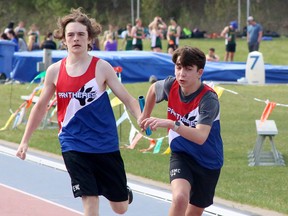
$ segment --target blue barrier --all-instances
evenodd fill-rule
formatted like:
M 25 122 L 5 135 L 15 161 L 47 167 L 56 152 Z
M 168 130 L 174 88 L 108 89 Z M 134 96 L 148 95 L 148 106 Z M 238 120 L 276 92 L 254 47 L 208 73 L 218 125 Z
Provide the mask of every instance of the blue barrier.
M 0 73 L 4 73 L 8 79 L 9 77 L 10 79 L 10 72 L 11 72 L 13 67 L 12 66 L 13 56 L 14 58 L 15 46 L 16 46 L 14 42 L 6 40 L 0 40 Z
M 169 54 L 165 53 L 158 53 L 147 51 L 91 51 L 90 54 L 105 60 L 109 62 L 113 66 L 118 66 L 122 67 L 123 71 L 121 75 L 123 83 L 127 83 L 148 82 L 151 75 L 153 75 L 159 80 L 163 79 L 170 75 L 174 77 L 174 65 Z M 245 76 L 246 62 L 207 62 L 204 71 L 202 78 L 203 81 L 216 81 L 237 82 L 237 80 Z M 13 66 L 12 77 L 18 81 L 29 82 L 40 73 L 37 70 L 37 62 L 43 62 L 43 50 L 38 51 L 26 52 L 15 52 L 13 60 Z M 288 83 L 288 66 L 265 64 L 265 71 L 266 75 L 265 79 L 266 83 Z M 52 50 L 52 62 L 58 61 L 67 56 L 67 51 L 59 50 Z

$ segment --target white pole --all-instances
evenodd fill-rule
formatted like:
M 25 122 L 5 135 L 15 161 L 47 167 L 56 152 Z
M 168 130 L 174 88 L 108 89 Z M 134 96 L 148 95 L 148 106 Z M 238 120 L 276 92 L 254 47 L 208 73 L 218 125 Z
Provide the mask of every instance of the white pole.
M 140 0 L 137 0 L 137 18 L 140 18 Z
M 246 21 L 247 19 L 250 15 L 250 0 L 247 0 L 247 14 Z
M 238 0 L 238 30 L 241 31 L 241 0 Z
M 131 23 L 133 27 L 134 25 L 134 3 L 133 5 L 134 1 L 135 0 L 131 0 Z

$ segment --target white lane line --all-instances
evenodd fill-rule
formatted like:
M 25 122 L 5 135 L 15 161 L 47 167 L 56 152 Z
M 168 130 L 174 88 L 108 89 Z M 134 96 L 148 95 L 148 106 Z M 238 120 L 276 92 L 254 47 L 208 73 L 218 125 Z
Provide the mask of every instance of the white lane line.
M 162 191 L 148 187 L 133 183 L 128 181 L 128 185 L 130 186 L 132 190 L 141 194 L 148 196 L 168 202 L 171 202 L 172 198 L 172 194 L 167 192 Z M 205 213 L 210 215 L 217 216 L 251 216 L 251 214 L 242 213 L 232 209 L 228 208 L 224 208 L 219 206 L 213 205 L 211 205 L 205 209 Z M 45 159 L 40 157 L 27 154 L 26 159 L 27 160 L 43 165 L 50 167 L 67 172 L 65 165 L 61 163 Z M 7 147 L 5 147 L 0 145 L 0 152 L 11 156 L 15 156 L 17 151 Z

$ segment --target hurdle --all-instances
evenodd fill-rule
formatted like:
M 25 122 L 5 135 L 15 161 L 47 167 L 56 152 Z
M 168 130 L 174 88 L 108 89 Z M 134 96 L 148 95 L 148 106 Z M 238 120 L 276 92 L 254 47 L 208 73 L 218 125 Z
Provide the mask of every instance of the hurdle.
M 249 166 L 269 166 L 274 165 L 281 166 L 285 166 L 285 163 L 282 154 L 277 150 L 275 145 L 274 138 L 278 133 L 278 130 L 276 124 L 274 120 L 267 120 L 265 121 L 255 120 L 256 125 L 257 137 L 255 145 L 253 150 L 248 153 L 248 158 Z M 265 151 L 264 146 L 266 138 L 268 138 L 271 146 L 270 145 L 271 149 L 270 151 Z

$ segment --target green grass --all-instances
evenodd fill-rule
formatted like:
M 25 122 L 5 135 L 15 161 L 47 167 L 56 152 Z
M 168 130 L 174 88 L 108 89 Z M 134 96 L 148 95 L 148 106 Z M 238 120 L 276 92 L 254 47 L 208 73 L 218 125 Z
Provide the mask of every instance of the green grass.
M 285 46 L 282 45 L 288 42 L 288 38 L 277 38 L 270 41 L 262 41 L 260 44 L 260 51 L 263 55 L 264 62 L 267 63 L 277 65 L 286 65 L 287 61 L 285 51 Z M 185 44 L 198 47 L 206 53 L 210 47 L 214 47 L 217 53 L 220 57 L 222 61 L 224 60 L 225 50 L 224 39 L 199 39 L 197 40 L 183 40 L 181 41 L 181 45 Z M 235 54 L 234 59 L 235 62 L 247 62 L 248 50 L 246 38 L 237 38 L 237 45 Z
M 288 43 L 288 38 L 284 37 L 280 38 L 275 38 L 271 41 L 262 41 L 260 44 L 260 51 L 263 55 L 264 62 L 267 63 L 277 65 L 287 65 L 287 57 L 288 55 L 286 51 L 286 46 L 283 45 Z M 224 39 L 220 38 L 216 39 L 208 39 L 186 39 L 180 40 L 180 46 L 187 45 L 197 47 L 201 49 L 205 54 L 208 53 L 209 48 L 213 46 L 216 50 L 216 52 L 220 57 L 220 61 L 224 61 L 225 49 Z M 248 50 L 246 38 L 237 38 L 237 44 L 234 59 L 235 62 L 247 62 Z M 145 38 L 143 46 L 145 50 L 150 50 L 150 41 Z M 163 39 L 162 44 L 163 48 L 163 52 L 167 52 L 167 41 Z M 120 43 L 121 45 L 121 40 Z
M 222 135 L 224 143 L 225 160 L 224 165 L 216 192 L 216 196 L 229 200 L 273 210 L 288 214 L 287 204 L 288 200 L 287 194 L 288 188 L 286 181 L 288 177 L 287 167 L 248 167 L 247 152 L 253 149 L 256 139 L 255 119 L 259 119 L 265 106 L 264 103 L 255 101 L 254 98 L 267 99 L 283 104 L 287 104 L 287 98 L 288 90 L 286 85 L 249 86 L 233 85 L 221 85 L 225 88 L 238 92 L 239 94 L 235 95 L 225 91 L 220 99 L 221 108 Z M 128 121 L 124 121 L 119 129 L 120 135 L 121 150 L 126 166 L 127 172 L 136 175 L 163 182 L 168 184 L 168 177 L 169 155 L 161 155 L 168 146 L 167 137 L 164 140 L 159 154 L 143 153 L 139 150 L 148 148 L 150 142 L 146 139 L 141 139 L 134 150 L 127 149 L 124 145 L 128 144 L 128 139 L 131 126 Z M 288 117 L 287 107 L 276 106 L 269 119 L 275 119 L 279 133 L 275 138 L 275 142 L 278 149 L 284 156 L 286 163 L 288 159 L 287 138 L 288 131 L 286 121 Z M 60 150 L 57 138 L 57 129 L 49 129 L 43 130 L 39 129 L 34 133 L 29 146 L 42 150 L 60 154 Z M 0 88 L 2 97 L 1 104 L 0 125 L 4 125 L 9 116 L 11 86 L 1 84 Z M 12 85 L 13 94 L 11 101 L 11 106 L 14 111 L 20 103 L 20 95 L 31 93 L 32 87 L 27 90 L 27 85 Z M 25 124 L 16 129 L 11 129 L 0 132 L 0 139 L 6 140 L 19 143 L 24 130 Z M 138 83 L 136 89 L 134 84 L 126 85 L 127 89 L 136 97 L 145 93 L 150 83 Z M 156 116 L 165 117 L 165 109 L 166 103 L 157 104 L 153 114 Z M 152 138 L 156 139 L 167 135 L 165 130 L 161 130 L 152 134 Z M 123 108 L 114 108 L 116 119 L 123 112 Z M 134 119 L 133 124 L 137 127 Z M 265 146 L 270 146 L 266 142 Z
M 277 65 L 287 65 L 287 57 L 288 55 L 286 50 L 286 46 L 282 45 L 288 43 L 288 37 L 282 37 L 280 38 L 274 38 L 270 41 L 261 41 L 260 46 L 259 52 L 261 52 L 265 63 Z M 225 44 L 223 38 L 212 39 L 204 38 L 198 39 L 180 39 L 180 46 L 187 45 L 197 47 L 202 50 L 205 54 L 208 53 L 209 48 L 214 47 L 218 56 L 220 57 L 220 61 L 224 61 L 225 49 Z M 234 58 L 234 62 L 246 62 L 248 54 L 248 48 L 246 38 L 237 38 L 236 43 L 236 50 Z M 150 39 L 143 39 L 143 49 L 147 51 L 151 51 L 150 44 Z M 162 51 L 167 53 L 167 40 L 162 40 L 162 47 L 163 47 Z M 122 39 L 118 39 L 118 50 L 122 48 Z M 103 50 L 103 47 L 100 48 Z
M 287 197 L 288 185 L 287 183 L 288 175 L 287 165 L 283 167 L 275 166 L 248 167 L 247 152 L 253 149 L 257 137 L 255 124 L 255 120 L 260 118 L 266 103 L 255 101 L 254 98 L 258 98 L 264 100 L 268 99 L 281 104 L 288 104 L 287 96 L 288 92 L 287 85 L 269 85 L 261 86 L 239 85 L 220 85 L 225 88 L 240 93 L 237 95 L 225 91 L 220 99 L 221 107 L 221 114 L 222 136 L 224 144 L 224 164 L 218 185 L 216 191 L 216 196 L 228 200 L 272 210 L 288 214 L 288 195 Z M 125 121 L 119 126 L 120 140 L 120 145 L 127 172 L 132 174 L 167 183 L 169 178 L 168 174 L 169 160 L 169 155 L 161 155 L 168 146 L 167 137 L 164 140 L 159 154 L 147 153 L 143 153 L 139 150 L 148 148 L 150 142 L 146 139 L 142 138 L 134 150 L 124 148 L 129 142 L 129 135 L 131 127 L 129 121 Z M 25 85 L 0 85 L 1 99 L 0 127 L 3 127 L 10 115 L 9 109 L 16 110 L 21 103 L 20 95 L 29 95 L 35 85 L 28 87 L 26 83 Z M 287 107 L 280 106 L 276 106 L 269 118 L 275 120 L 279 133 L 275 138 L 275 143 L 278 150 L 283 154 L 286 164 L 288 164 L 288 131 L 287 122 L 288 116 Z M 60 154 L 59 144 L 57 138 L 57 129 L 39 129 L 34 133 L 29 146 L 45 151 Z M 266 43 L 275 43 L 269 54 L 269 47 L 265 47 L 266 41 L 262 45 L 263 53 L 267 51 L 263 58 L 270 59 L 272 64 L 284 64 L 284 58 L 288 55 L 284 52 L 277 55 L 271 51 L 277 49 L 281 50 L 281 43 L 283 47 L 284 39 L 274 40 Z M 23 134 L 25 125 L 23 124 L 16 129 L 12 130 L 10 125 L 8 130 L 0 132 L 0 139 L 6 140 L 19 143 Z M 221 46 L 225 47 L 223 40 L 184 40 L 206 50 L 212 45 L 221 53 Z M 135 97 L 141 95 L 145 95 L 150 84 L 148 83 L 125 84 L 129 92 Z M 155 106 L 153 115 L 160 117 L 166 117 L 166 103 L 164 102 Z M 153 133 L 151 137 L 155 139 L 166 136 L 166 130 L 160 130 Z M 113 109 L 117 120 L 122 113 L 124 108 L 118 106 Z M 243 51 L 239 51 L 238 57 L 243 52 L 242 57 L 245 61 L 247 54 L 246 45 L 243 40 Z M 266 140 L 265 146 L 269 148 L 269 144 Z M 131 122 L 138 128 L 134 120 Z

